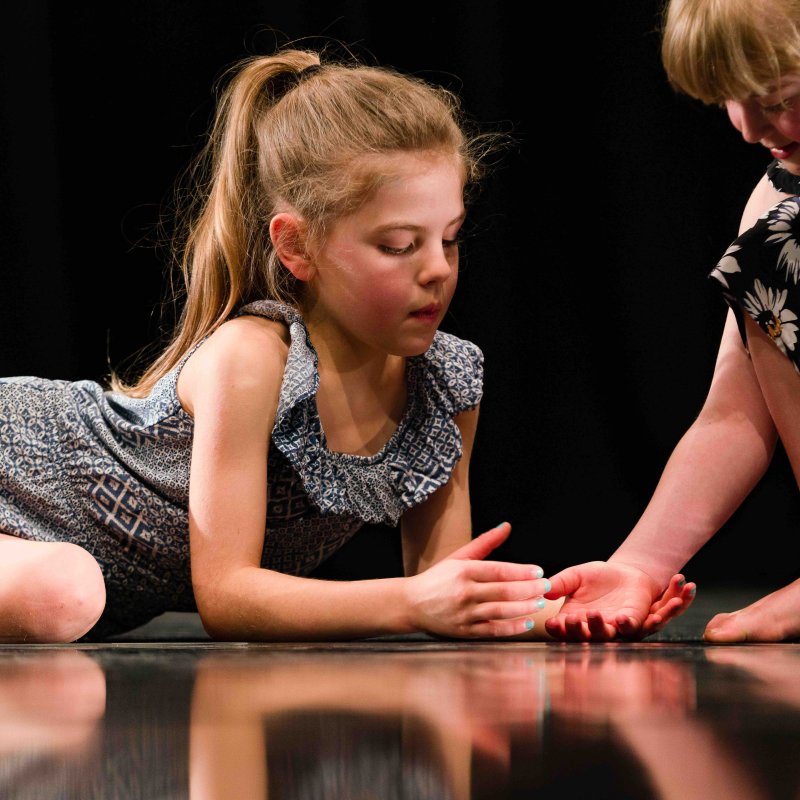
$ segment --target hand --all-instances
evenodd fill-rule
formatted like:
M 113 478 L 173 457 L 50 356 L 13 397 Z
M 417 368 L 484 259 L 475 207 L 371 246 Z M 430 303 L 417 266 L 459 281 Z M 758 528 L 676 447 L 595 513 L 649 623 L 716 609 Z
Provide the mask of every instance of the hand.
M 538 566 L 482 560 L 508 537 L 512 526 L 504 523 L 480 536 L 423 572 L 407 579 L 407 600 L 413 629 L 448 637 L 463 638 L 480 638 L 516 635 L 530 631 L 534 622 L 528 617 L 544 607 L 543 592 L 550 590 L 550 583 L 541 577 L 542 571 Z
M 545 595 L 549 599 L 568 596 L 561 611 L 545 622 L 546 630 L 553 638 L 572 641 L 607 641 L 617 638 L 632 640 L 640 639 L 658 630 L 689 607 L 694 597 L 694 584 L 687 584 L 681 575 L 674 576 L 664 592 L 653 578 L 638 568 L 616 563 L 596 561 L 567 568 L 551 578 L 552 590 Z
M 653 602 L 642 626 L 641 636 L 635 636 L 629 631 L 623 638 L 641 638 L 662 629 L 668 622 L 684 613 L 692 603 L 696 594 L 696 584 L 686 582 L 683 574 L 676 574 L 671 579 L 667 587 L 660 597 Z

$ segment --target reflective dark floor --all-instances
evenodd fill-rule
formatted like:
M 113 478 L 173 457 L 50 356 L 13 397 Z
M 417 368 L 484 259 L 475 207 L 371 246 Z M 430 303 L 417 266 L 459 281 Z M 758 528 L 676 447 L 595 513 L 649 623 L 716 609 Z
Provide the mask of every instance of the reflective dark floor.
M 418 800 L 521 797 L 662 798 L 796 798 L 800 790 L 800 644 L 713 646 L 665 641 L 590 646 L 549 643 L 455 643 L 375 640 L 347 645 L 216 645 L 207 641 L 135 642 L 59 647 L 0 647 L 0 797 L 12 800 L 159 798 L 246 800 L 266 798 Z

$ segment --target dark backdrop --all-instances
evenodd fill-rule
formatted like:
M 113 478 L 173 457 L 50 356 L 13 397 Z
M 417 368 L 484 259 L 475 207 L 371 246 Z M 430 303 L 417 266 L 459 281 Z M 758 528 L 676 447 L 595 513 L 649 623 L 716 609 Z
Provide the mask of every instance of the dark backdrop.
M 678 96 L 668 87 L 658 58 L 658 1 L 630 0 L 554 8 L 533 5 L 524 24 L 513 2 L 325 3 L 208 2 L 129 0 L 114 2 L 15 2 L 3 5 L 0 87 L 0 374 L 101 379 L 159 335 L 159 305 L 164 295 L 165 261 L 154 230 L 174 177 L 198 148 L 212 109 L 211 82 L 234 60 L 304 36 L 308 45 L 334 38 L 364 57 L 430 78 L 459 91 L 467 110 L 491 129 L 513 133 L 516 145 L 505 153 L 472 211 L 459 291 L 444 329 L 478 342 L 486 355 L 486 386 L 472 474 L 476 531 L 509 519 L 515 530 L 499 557 L 539 563 L 550 573 L 570 563 L 607 556 L 630 529 L 648 500 L 670 451 L 700 409 L 710 378 L 726 308 L 706 276 L 737 231 L 740 209 L 769 156 L 742 142 L 721 111 Z M 785 581 L 794 577 L 797 559 L 798 494 L 782 451 L 767 476 L 725 528 L 690 564 L 686 574 L 699 581 Z M 361 574 L 392 572 L 398 552 L 386 530 L 369 529 L 347 551 Z

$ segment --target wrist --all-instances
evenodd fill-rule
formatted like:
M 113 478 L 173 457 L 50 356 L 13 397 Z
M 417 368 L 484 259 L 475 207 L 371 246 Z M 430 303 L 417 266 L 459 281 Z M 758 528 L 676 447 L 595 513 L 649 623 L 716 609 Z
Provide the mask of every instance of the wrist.
M 397 578 L 397 596 L 394 604 L 396 612 L 396 618 L 395 622 L 399 633 L 405 634 L 418 632 L 422 629 L 416 620 L 415 605 L 413 600 L 416 575 Z
M 674 572 L 667 570 L 661 565 L 649 559 L 639 558 L 632 554 L 628 555 L 615 553 L 606 561 L 609 565 L 635 569 L 645 575 L 659 592 L 665 589 Z

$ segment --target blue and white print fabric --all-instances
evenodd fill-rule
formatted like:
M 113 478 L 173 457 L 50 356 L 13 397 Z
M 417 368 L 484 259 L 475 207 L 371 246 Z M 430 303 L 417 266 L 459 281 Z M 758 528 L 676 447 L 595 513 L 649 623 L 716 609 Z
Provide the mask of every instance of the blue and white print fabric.
M 72 542 L 88 550 L 102 567 L 107 589 L 107 609 L 91 638 L 135 627 L 164 611 L 194 610 L 189 560 L 188 491 L 194 421 L 181 407 L 176 391 L 178 375 L 190 354 L 158 382 L 147 398 L 134 398 L 108 391 L 93 381 L 71 382 L 28 377 L 0 378 L 0 532 L 31 540 Z M 291 342 L 268 459 L 267 514 L 261 566 L 286 573 L 307 575 L 339 548 L 366 522 L 396 523 L 404 511 L 421 502 L 448 480 L 463 451 L 454 415 L 479 403 L 482 393 L 483 357 L 476 345 L 440 332 L 426 354 L 407 360 L 408 405 L 399 427 L 381 452 L 368 458 L 328 451 L 314 401 L 319 381 L 316 355 L 302 320 L 295 310 L 268 300 L 246 305 L 239 313 L 262 315 L 288 324 Z

